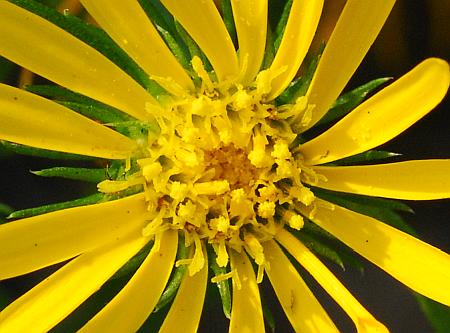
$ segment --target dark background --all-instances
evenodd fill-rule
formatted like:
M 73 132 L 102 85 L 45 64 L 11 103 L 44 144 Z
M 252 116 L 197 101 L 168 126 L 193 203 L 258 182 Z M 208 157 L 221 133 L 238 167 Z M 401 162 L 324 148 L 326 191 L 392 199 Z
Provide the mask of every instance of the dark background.
M 346 90 L 378 77 L 392 76 L 397 78 L 409 70 L 422 60 L 431 56 L 437 56 L 449 60 L 450 52 L 449 28 L 450 10 L 450 1 L 434 0 L 411 1 L 399 0 L 382 32 Z M 377 268 L 368 265 L 363 275 L 352 269 L 343 272 L 331 263 L 329 266 L 368 309 L 393 332 L 427 333 L 433 332 L 409 291 L 399 283 Z M 87 187 L 77 182 L 48 179 L 42 179 L 29 173 L 28 171 L 53 166 L 52 162 L 44 159 L 8 155 L 0 152 L 0 201 L 16 209 L 27 208 L 43 204 L 73 199 L 92 191 L 96 187 Z M 442 158 L 450 158 L 450 129 L 449 100 L 447 97 L 433 112 L 382 148 L 402 154 L 409 159 Z M 436 200 L 425 202 L 408 202 L 416 213 L 405 215 L 406 220 L 419 232 L 423 240 L 450 253 L 450 200 Z M 214 303 L 206 305 L 211 311 L 204 312 L 200 332 L 225 332 L 228 325 L 221 313 L 220 306 Z M 339 0 L 326 0 L 326 5 L 317 41 L 325 39 L 329 34 L 339 11 L 345 1 Z M 343 322 L 341 328 L 343 332 L 353 332 L 352 324 L 328 297 L 323 296 L 324 304 L 329 304 L 334 317 Z M 279 309 L 274 311 L 277 323 L 277 332 L 291 332 L 292 328 L 286 321 L 283 312 Z M 276 299 L 265 282 L 263 294 L 269 299 Z M 21 282 L 7 285 L 16 292 L 25 288 Z M 13 74 L 8 80 L 14 85 L 16 78 Z M 317 290 L 317 294 L 324 294 L 321 290 Z

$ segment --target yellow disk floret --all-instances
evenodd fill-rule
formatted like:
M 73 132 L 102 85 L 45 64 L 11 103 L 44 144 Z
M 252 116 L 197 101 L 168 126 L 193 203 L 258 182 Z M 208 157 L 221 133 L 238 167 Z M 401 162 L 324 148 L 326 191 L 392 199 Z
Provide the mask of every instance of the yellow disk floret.
M 302 166 L 302 158 L 291 148 L 296 136 L 290 124 L 293 118 L 305 119 L 309 107 L 305 98 L 299 98 L 294 106 L 277 108 L 274 104 L 265 102 L 265 96 L 270 90 L 271 80 L 279 74 L 268 71 L 261 71 L 253 85 L 248 87 L 225 81 L 216 84 L 203 67 L 199 58 L 195 57 L 191 64 L 202 82 L 195 93 L 179 92 L 174 99 L 164 101 L 165 111 L 153 114 L 160 130 L 159 135 L 149 137 L 136 164 L 139 171 L 120 181 L 107 181 L 99 184 L 100 190 L 109 193 L 132 186 L 142 185 L 148 201 L 149 221 L 142 232 L 145 236 L 154 237 L 164 229 L 178 229 L 184 233 L 187 246 L 194 245 L 194 251 L 191 259 L 177 261 L 178 265 L 187 264 L 191 275 L 202 269 L 205 260 L 201 244 L 210 243 L 215 252 L 217 264 L 222 268 L 229 264 L 229 249 L 248 252 L 258 266 L 258 280 L 261 280 L 266 263 L 262 243 L 273 238 L 277 231 L 285 225 L 295 229 L 303 228 L 303 219 L 299 214 L 291 213 L 298 204 L 309 206 L 314 204 L 314 193 L 302 184 L 301 177 L 315 177 L 313 173 Z M 159 83 L 166 86 L 173 83 L 167 80 Z M 172 87 L 171 91 L 179 91 L 180 87 Z

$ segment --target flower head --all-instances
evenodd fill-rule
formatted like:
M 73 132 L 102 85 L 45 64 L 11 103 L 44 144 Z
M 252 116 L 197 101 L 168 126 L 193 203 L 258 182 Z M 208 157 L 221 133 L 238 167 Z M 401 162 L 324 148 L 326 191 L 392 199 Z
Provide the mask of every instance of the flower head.
M 385 327 L 367 311 L 304 244 L 303 229 L 316 230 L 323 238 L 333 236 L 414 290 L 450 306 L 450 295 L 443 289 L 449 278 L 450 257 L 437 249 L 375 219 L 344 207 L 337 192 L 397 199 L 422 200 L 450 197 L 449 160 L 431 160 L 342 167 L 341 159 L 363 153 L 392 139 L 430 111 L 445 96 L 449 83 L 448 63 L 430 58 L 364 102 L 324 132 L 307 140 L 308 134 L 330 110 L 380 30 L 395 1 L 348 1 L 311 79 L 291 83 L 305 57 L 319 21 L 323 0 L 287 2 L 285 26 L 274 44 L 267 33 L 268 1 L 225 1 L 221 13 L 213 1 L 185 1 L 163 0 L 156 2 L 80 0 L 104 31 L 85 25 L 71 17 L 62 18 L 30 1 L 0 1 L 1 37 L 0 54 L 67 89 L 30 87 L 31 91 L 55 98 L 57 90 L 63 97 L 59 103 L 16 88 L 0 85 L 0 139 L 37 148 L 108 159 L 112 173 L 97 184 L 101 199 L 92 205 L 70 208 L 14 221 L 0 226 L 0 279 L 7 279 L 67 260 L 71 260 L 0 313 L 0 330 L 23 331 L 38 322 L 35 331 L 45 331 L 57 325 L 136 255 L 143 257 L 122 289 L 80 329 L 102 333 L 112 327 L 121 332 L 136 332 L 168 293 L 175 297 L 159 332 L 197 331 L 208 278 L 208 267 L 213 267 L 212 282 L 220 284 L 226 312 L 229 300 L 228 282 L 231 277 L 233 287 L 230 332 L 264 332 L 264 323 L 258 287 L 266 273 L 288 318 L 296 331 L 332 332 L 338 330 L 281 248 L 288 252 L 332 296 L 354 322 L 358 331 L 386 331 Z M 86 36 L 78 35 L 77 29 L 86 29 Z

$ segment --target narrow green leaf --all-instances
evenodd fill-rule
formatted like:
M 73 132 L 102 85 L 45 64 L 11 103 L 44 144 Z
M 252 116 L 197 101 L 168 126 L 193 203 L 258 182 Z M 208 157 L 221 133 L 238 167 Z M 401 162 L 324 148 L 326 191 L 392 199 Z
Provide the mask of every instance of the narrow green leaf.
M 34 0 L 10 0 L 11 2 L 36 14 L 42 17 L 70 33 L 82 41 L 96 49 L 112 61 L 145 88 L 154 96 L 158 96 L 167 92 L 163 89 L 157 83 L 151 80 L 148 75 L 101 29 L 85 22 L 81 19 L 72 15 L 65 15 L 52 8 L 45 6 Z
M 185 274 L 187 270 L 187 265 L 181 265 L 175 268 L 172 272 L 171 276 L 168 283 L 157 304 L 155 307 L 154 312 L 158 312 L 159 311 L 170 303 L 175 297 L 179 287 Z M 188 258 L 189 252 L 189 248 L 185 247 L 184 243 L 184 239 L 180 238 L 178 244 L 177 260 L 185 259 Z
M 293 1 L 292 0 L 288 0 L 284 6 L 280 19 L 275 29 L 274 34 L 274 44 L 275 54 L 278 49 L 283 37 L 285 28 L 288 20 Z
M 231 1 L 229 0 L 224 0 L 220 1 L 220 6 L 224 23 L 231 39 L 235 47 L 239 46 L 238 45 L 235 23 L 232 10 Z
M 450 326 L 450 308 L 444 305 L 434 301 L 419 294 L 413 293 L 423 312 L 426 316 L 429 322 L 433 328 L 435 333 L 448 333 Z
M 86 104 L 82 104 L 74 102 L 61 101 L 59 104 L 63 105 L 72 110 L 82 115 L 94 120 L 104 123 L 114 122 L 121 121 L 124 117 L 114 112 L 112 112 L 107 108 L 91 105 Z
M 134 273 L 139 267 L 150 252 L 151 249 L 153 245 L 153 241 L 151 241 L 148 243 L 136 254 L 124 265 L 110 278 L 110 280 L 121 279 L 124 277 L 128 277 L 134 274 Z
M 351 210 L 374 218 L 412 235 L 416 234 L 412 228 L 407 224 L 395 210 L 398 210 L 407 212 L 411 212 L 411 209 L 403 203 L 387 199 L 370 197 L 330 191 L 316 188 L 311 188 L 314 194 L 323 199 Z
M 140 5 L 144 10 L 149 18 L 154 24 L 163 39 L 178 61 L 184 68 L 189 69 L 190 67 L 189 51 L 178 34 L 176 30 L 173 17 L 159 1 L 149 1 L 139 0 Z
M 182 26 L 182 25 L 175 21 L 175 27 L 179 35 L 188 49 L 190 54 L 190 59 L 191 59 L 195 56 L 199 57 L 201 59 L 204 66 L 207 71 L 210 72 L 213 70 L 211 65 L 207 57 L 206 56 L 197 44 L 190 36 Z
M 169 11 L 163 6 L 159 0 L 137 0 L 149 18 L 154 24 L 163 28 L 171 33 L 175 33 L 175 28 L 173 22 L 173 17 Z
M 46 205 L 38 207 L 21 210 L 16 211 L 10 214 L 7 218 L 12 219 L 24 218 L 43 214 L 59 210 L 75 207 L 88 205 L 97 203 L 104 198 L 104 194 L 100 193 L 97 193 L 92 195 L 82 198 L 60 203 Z
M 377 207 L 396 211 L 400 211 L 410 213 L 414 212 L 409 206 L 400 200 L 396 200 L 377 197 L 368 196 L 349 193 L 338 192 L 314 187 L 312 187 L 311 190 L 320 197 L 331 201 L 334 197 L 351 202 L 354 202 L 363 205 Z
M 338 252 L 323 243 L 320 242 L 315 238 L 311 236 L 306 233 L 297 232 L 293 234 L 306 246 L 313 252 L 318 255 L 328 258 L 339 266 L 344 270 L 345 269 L 344 264 Z
M 341 166 L 357 164 L 372 161 L 386 159 L 402 155 L 397 153 L 392 152 L 376 150 L 370 150 L 365 152 L 355 155 L 348 157 L 332 162 L 325 164 L 330 166 L 334 165 L 337 166 Z
M 191 69 L 190 65 L 189 52 L 190 51 L 187 51 L 182 47 L 180 45 L 170 33 L 166 30 L 159 26 L 156 27 L 158 31 L 163 38 L 167 45 L 174 55 L 179 63 L 186 69 Z
M 380 78 L 371 81 L 339 97 L 331 108 L 317 124 L 320 125 L 327 124 L 341 118 L 347 114 L 357 106 L 364 100 L 366 96 L 377 88 L 391 79 L 392 78 Z
M 0 203 L 0 218 L 4 217 L 2 216 L 7 216 L 13 212 L 13 209 L 7 205 L 2 203 Z
M 350 248 L 343 243 L 338 239 L 307 219 L 305 221 L 305 227 L 300 230 L 301 231 L 292 230 L 291 233 L 304 243 L 313 253 L 327 258 L 333 261 L 343 269 L 347 266 L 353 267 L 362 273 L 364 269 L 363 265 L 358 255 Z
M 297 98 L 306 95 L 306 94 L 315 72 L 319 61 L 325 47 L 325 43 L 322 43 L 317 54 L 311 57 L 311 59 L 303 75 L 298 78 L 291 83 L 285 90 L 276 100 L 277 105 L 292 104 L 296 102 Z
M 272 63 L 275 56 L 274 39 L 274 35 L 270 26 L 269 24 L 267 27 L 266 42 L 264 56 L 261 67 L 261 71 L 266 69 L 269 68 Z
M 44 177 L 58 177 L 68 179 L 84 181 L 98 183 L 108 178 L 107 174 L 105 169 L 78 168 L 70 167 L 54 167 L 52 168 L 44 169 L 37 171 L 31 171 L 33 174 Z
M 299 235 L 306 235 L 307 238 L 319 244 L 313 246 L 320 247 L 322 243 L 325 246 L 336 252 L 340 257 L 341 261 L 344 263 L 344 267 L 347 265 L 354 267 L 362 273 L 364 269 L 361 261 L 357 254 L 350 248 L 343 243 L 334 236 L 323 229 L 308 219 L 309 218 L 304 217 L 305 221 L 305 225 L 300 231 L 292 230 L 291 231 L 296 237 L 300 239 Z M 310 249 L 319 255 L 323 255 L 320 253 L 315 251 L 312 245 L 311 245 Z M 338 266 L 340 264 L 337 262 Z
M 159 134 L 160 130 L 156 122 L 152 122 L 129 121 L 125 122 L 122 122 L 106 124 L 113 128 L 120 133 L 125 135 L 132 139 L 137 140 L 135 141 L 149 140 L 152 138 L 156 139 Z
M 59 103 L 87 117 L 104 123 L 126 121 L 134 119 L 124 113 L 112 107 L 85 96 L 74 92 L 62 87 L 54 85 L 30 85 L 25 87 L 26 90 L 35 94 L 55 100 Z
M 231 318 L 231 295 L 229 281 L 227 280 L 223 280 L 216 283 L 221 299 L 222 303 L 222 307 L 224 315 L 229 319 Z M 209 265 L 215 276 L 222 275 L 227 273 L 226 267 L 220 267 L 217 265 L 216 258 L 214 251 L 210 248 L 208 248 Z
M 267 303 L 262 295 L 261 296 L 261 302 L 263 314 L 264 319 L 268 326 L 269 326 L 270 332 L 275 333 L 276 331 L 276 322 L 271 310 L 270 309 Z
M 66 153 L 49 150 L 31 147 L 6 141 L 0 140 L 0 145 L 6 150 L 17 154 L 24 155 L 53 159 L 66 160 L 93 160 L 94 158 L 92 157 L 81 155 Z

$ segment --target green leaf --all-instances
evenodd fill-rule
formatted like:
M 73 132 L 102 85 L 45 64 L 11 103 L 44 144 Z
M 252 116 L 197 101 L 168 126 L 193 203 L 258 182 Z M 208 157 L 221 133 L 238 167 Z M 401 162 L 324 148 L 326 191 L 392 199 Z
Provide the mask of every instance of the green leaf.
M 153 241 L 151 241 L 148 243 L 136 254 L 124 265 L 110 278 L 110 280 L 121 279 L 125 277 L 127 279 L 133 275 L 140 266 L 144 260 L 148 255 L 153 245 Z
M 89 118 L 105 123 L 125 121 L 131 120 L 132 118 L 126 114 L 112 107 L 85 96 L 74 92 L 62 87 L 53 85 L 30 85 L 25 87 L 26 90 L 38 95 L 56 100 L 59 103 Z
M 159 1 L 149 1 L 139 0 L 140 5 L 144 10 L 149 18 L 154 24 L 159 33 L 180 64 L 186 69 L 190 69 L 190 65 L 189 52 L 186 45 L 184 44 L 175 27 L 173 16 L 161 4 Z
M 423 296 L 417 293 L 413 293 L 423 312 L 426 316 L 428 320 L 433 328 L 435 333 L 448 333 L 450 326 L 450 308 L 445 305 L 441 304 Z
M 370 150 L 365 152 L 328 163 L 324 165 L 331 166 L 341 166 L 350 165 L 367 162 L 372 161 L 386 159 L 402 155 L 397 153 L 392 152 L 376 150 Z
M 297 232 L 293 233 L 298 239 L 314 253 L 327 258 L 334 262 L 344 270 L 344 264 L 338 252 L 323 243 L 319 242 L 316 238 L 311 236 L 306 233 Z
M 306 94 L 315 72 L 319 61 L 325 47 L 323 42 L 320 47 L 318 52 L 312 57 L 307 68 L 306 69 L 304 74 L 292 82 L 278 98 L 277 96 L 276 103 L 277 105 L 292 104 L 296 102 L 297 98 L 306 95 Z
M 183 26 L 176 21 L 175 22 L 175 27 L 179 35 L 188 49 L 190 54 L 190 59 L 191 59 L 195 56 L 199 57 L 201 60 L 204 66 L 206 71 L 211 72 L 213 69 L 211 64 L 206 56 L 197 44 L 190 36 L 183 27 Z
M 160 87 L 157 83 L 151 80 L 148 75 L 101 29 L 93 25 L 87 23 L 78 17 L 70 15 L 65 15 L 52 8 L 43 5 L 33 0 L 9 0 L 13 3 L 21 7 L 42 17 L 70 33 L 82 41 L 99 51 L 113 62 L 128 74 L 142 86 L 148 90 L 154 97 L 166 93 L 164 89 Z
M 92 195 L 82 198 L 60 203 L 46 205 L 38 207 L 20 210 L 14 212 L 10 214 L 7 218 L 12 219 L 24 218 L 43 214 L 59 210 L 75 207 L 89 205 L 97 203 L 106 197 L 101 193 L 97 193 Z
M 17 154 L 24 155 L 53 159 L 66 160 L 88 160 L 99 159 L 97 158 L 81 155 L 60 152 L 44 149 L 36 148 L 14 143 L 0 140 L 0 145 L 6 150 Z
M 187 270 L 187 265 L 181 265 L 175 268 L 172 272 L 171 276 L 168 283 L 157 304 L 155 307 L 154 312 L 158 312 L 159 311 L 170 303 L 175 297 L 179 287 L 185 274 Z M 180 238 L 178 242 L 177 260 L 185 259 L 188 258 L 189 250 L 184 244 L 185 243 L 183 238 Z
M 156 27 L 158 31 L 165 41 L 167 45 L 170 49 L 176 58 L 179 63 L 186 69 L 190 69 L 191 67 L 190 66 L 189 51 L 187 51 L 182 47 L 180 45 L 170 33 L 166 30 L 159 26 L 156 26 Z
M 276 331 L 276 322 L 271 310 L 270 309 L 267 303 L 262 295 L 261 296 L 261 302 L 263 314 L 264 319 L 268 326 L 269 326 L 270 332 L 275 333 Z
M 322 125 L 330 123 L 346 115 L 363 101 L 366 96 L 377 88 L 391 79 L 392 78 L 380 78 L 371 81 L 339 97 L 329 111 L 320 120 L 316 125 Z
M 390 225 L 396 228 L 412 235 L 416 234 L 412 228 L 394 211 L 413 212 L 410 208 L 402 202 L 381 198 L 344 193 L 337 192 L 316 188 L 311 188 L 314 194 L 318 197 L 356 212 L 362 214 L 372 217 L 380 221 Z
M 222 307 L 224 315 L 229 319 L 231 318 L 231 295 L 229 281 L 227 280 L 223 280 L 216 283 L 221 299 L 222 303 Z M 216 257 L 213 250 L 208 247 L 208 257 L 209 265 L 215 276 L 221 275 L 227 273 L 226 267 L 219 267 L 216 261 Z
M 274 46 L 275 54 L 278 49 L 283 37 L 285 28 L 288 20 L 293 1 L 292 0 L 288 0 L 285 4 L 279 21 L 275 29 L 274 34 Z
M 78 180 L 96 183 L 98 183 L 108 178 L 107 174 L 105 169 L 76 168 L 72 167 L 54 167 L 52 168 L 44 169 L 37 171 L 31 171 L 33 174 L 44 177 L 57 177 L 74 180 Z
M 220 6 L 224 23 L 231 39 L 236 48 L 237 44 L 238 45 L 235 23 L 232 10 L 231 1 L 229 0 L 223 0 L 221 1 L 220 2 Z
M 266 43 L 265 47 L 264 56 L 261 67 L 261 71 L 270 67 L 272 63 L 275 56 L 274 41 L 274 36 L 272 31 L 269 25 L 267 27 Z
M 362 273 L 364 269 L 363 265 L 358 255 L 354 251 L 331 234 L 321 228 L 306 218 L 305 225 L 300 231 L 292 230 L 291 233 L 304 243 L 312 252 L 318 255 L 329 259 L 337 264 L 344 270 L 347 265 L 355 268 Z
M 0 203 L 0 220 L 3 216 L 7 216 L 13 212 L 13 209 L 7 205 L 2 203 Z
M 349 247 L 343 243 L 333 235 L 328 232 L 317 225 L 307 218 L 305 216 L 304 218 L 305 223 L 303 228 L 299 231 L 291 230 L 291 233 L 298 238 L 302 238 L 303 237 L 298 235 L 304 235 L 312 241 L 316 242 L 317 244 L 309 246 L 310 250 L 317 254 L 322 256 L 322 252 L 314 250 L 316 247 L 325 246 L 336 252 L 339 256 L 345 267 L 347 265 L 351 266 L 357 269 L 361 272 L 364 270 L 363 265 L 358 255 Z M 340 265 L 338 260 L 337 264 Z

